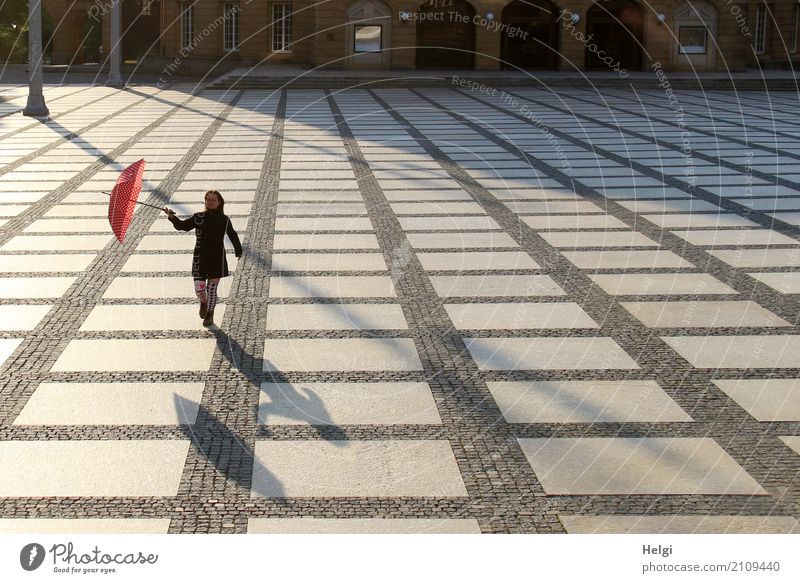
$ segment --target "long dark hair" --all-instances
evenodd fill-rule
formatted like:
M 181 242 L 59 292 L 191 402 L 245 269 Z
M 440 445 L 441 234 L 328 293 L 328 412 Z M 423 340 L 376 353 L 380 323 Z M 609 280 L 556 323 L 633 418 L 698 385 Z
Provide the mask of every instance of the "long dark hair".
M 211 212 L 217 212 L 224 215 L 224 207 L 225 201 L 221 194 L 216 190 L 210 190 L 205 193 L 204 197 L 210 194 L 213 194 L 217 196 L 219 200 L 218 208 Z M 212 211 L 206 206 L 205 211 Z M 205 200 L 204 203 L 205 206 Z

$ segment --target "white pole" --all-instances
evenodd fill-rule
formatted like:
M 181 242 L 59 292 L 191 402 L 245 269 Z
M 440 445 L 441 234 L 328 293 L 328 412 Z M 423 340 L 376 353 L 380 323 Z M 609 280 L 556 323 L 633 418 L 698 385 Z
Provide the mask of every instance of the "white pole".
M 29 49 L 28 53 L 29 79 L 29 91 L 27 104 L 22 114 L 26 116 L 49 116 L 49 111 L 45 103 L 43 92 L 42 45 L 42 33 L 41 0 L 29 0 Z

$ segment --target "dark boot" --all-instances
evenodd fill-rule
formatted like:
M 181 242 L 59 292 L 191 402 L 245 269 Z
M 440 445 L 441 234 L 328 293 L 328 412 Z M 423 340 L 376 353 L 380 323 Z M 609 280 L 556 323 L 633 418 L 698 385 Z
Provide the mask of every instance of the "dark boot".
M 207 314 L 208 303 L 202 302 L 200 304 L 199 315 L 201 318 L 205 318 Z
M 214 325 L 213 317 L 214 313 L 213 311 L 207 311 L 207 312 L 203 321 L 203 326 L 207 326 L 206 327 Z

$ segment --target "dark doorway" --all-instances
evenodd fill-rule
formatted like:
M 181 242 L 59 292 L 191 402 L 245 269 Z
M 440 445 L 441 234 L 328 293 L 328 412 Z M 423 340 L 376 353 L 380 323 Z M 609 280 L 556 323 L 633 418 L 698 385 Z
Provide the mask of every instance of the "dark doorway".
M 502 33 L 502 43 L 501 56 L 503 69 L 557 69 L 559 60 L 559 38 L 558 9 L 547 0 L 514 0 L 502 10 L 502 24 L 506 26 Z
M 640 6 L 631 0 L 611 0 L 603 2 L 598 0 L 586 13 L 587 17 L 586 33 L 588 41 L 586 51 L 586 70 L 612 70 L 618 62 L 619 67 L 631 71 L 641 70 L 643 61 L 643 12 Z
M 157 54 L 159 53 L 160 25 L 161 21 L 159 0 L 124 0 L 122 4 L 121 47 L 123 60 L 132 60 L 139 61 L 142 57 L 151 52 Z
M 475 27 L 473 20 L 475 9 L 465 0 L 430 0 L 421 6 L 418 13 L 420 17 L 417 21 L 417 36 L 416 67 L 420 69 L 474 69 Z

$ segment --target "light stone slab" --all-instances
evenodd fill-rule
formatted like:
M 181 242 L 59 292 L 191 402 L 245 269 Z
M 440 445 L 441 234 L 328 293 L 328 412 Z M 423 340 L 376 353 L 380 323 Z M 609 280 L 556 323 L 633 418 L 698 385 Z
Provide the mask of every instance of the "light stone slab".
M 294 383 L 262 383 L 259 401 L 259 423 L 269 425 L 353 425 L 442 424 L 428 383 L 400 382 L 311 383 L 298 382 Z
M 83 271 L 89 266 L 96 256 L 95 254 L 70 254 L 32 255 L 0 255 L 0 272 L 9 273 L 34 273 L 57 272 L 78 272 Z
M 751 326 L 766 327 L 789 326 L 788 322 L 754 302 L 748 301 L 677 301 L 665 302 L 658 301 L 654 302 L 622 302 L 621 305 L 636 318 L 648 327 L 742 327 Z
M 0 339 L 0 366 L 2 366 L 5 362 L 17 348 L 21 343 L 24 339 L 15 339 Z
M 27 236 L 21 235 L 15 237 L 2 246 L 2 251 L 98 251 L 104 248 L 113 238 L 108 235 L 81 235 L 59 236 Z
M 692 418 L 653 381 L 644 380 L 594 381 L 543 381 L 487 382 L 488 388 L 508 423 L 591 423 L 616 422 L 691 422 Z
M 800 273 L 794 272 L 788 272 L 784 273 L 748 273 L 748 275 L 782 293 L 789 294 L 800 293 Z
M 312 234 L 275 234 L 273 247 L 275 250 L 302 249 L 314 250 L 319 249 L 380 249 L 376 236 L 372 234 L 346 234 L 334 235 Z
M 766 491 L 751 477 L 712 438 L 518 438 L 521 447 L 547 494 L 557 495 L 767 495 Z
M 781 436 L 780 439 L 788 445 L 792 449 L 800 455 L 800 436 Z
M 358 330 L 381 329 L 407 329 L 408 326 L 401 307 L 397 304 L 320 304 L 312 305 L 275 304 L 268 308 L 266 330 Z
M 768 215 L 778 220 L 783 221 L 789 224 L 794 225 L 800 225 L 800 212 L 773 212 Z M 799 204 L 794 206 L 800 206 Z
M 546 215 L 526 216 L 520 217 L 522 221 L 533 229 L 540 230 L 577 229 L 598 228 L 604 229 L 615 228 L 628 228 L 628 225 L 616 218 L 609 215 Z
M 533 370 L 638 369 L 639 367 L 613 339 L 602 337 L 593 337 L 587 338 L 575 337 L 573 338 L 464 338 L 465 344 L 481 370 Z
M 372 223 L 368 217 L 306 217 L 302 218 L 282 217 L 277 217 L 275 229 L 279 232 L 296 231 L 353 231 L 360 230 L 373 231 Z
M 512 303 L 448 304 L 444 306 L 455 327 L 462 330 L 505 329 L 555 329 L 578 328 L 598 328 L 597 323 L 591 318 L 575 303 L 564 302 L 562 303 Z
M 565 232 L 549 231 L 540 234 L 549 243 L 557 248 L 570 247 L 620 247 L 643 246 L 658 246 L 658 243 L 640 233 L 633 231 L 569 231 Z
M 431 276 L 430 280 L 439 297 L 492 297 L 515 296 L 558 296 L 566 294 L 551 277 L 544 275 L 455 275 L 451 276 Z
M 355 441 L 323 440 L 294 441 L 256 441 L 255 448 L 252 497 L 366 497 L 459 497 L 468 495 L 448 441 L 428 440 L 407 440 Z
M 248 534 L 359 534 L 363 535 L 376 534 L 478 534 L 482 532 L 476 519 L 383 519 L 379 518 L 361 519 L 275 518 L 248 518 Z M 0 520 L 0 532 L 2 532 L 2 524 Z
M 29 331 L 33 330 L 50 310 L 53 305 L 0 305 L 0 331 Z
M 93 440 L 59 441 L 0 441 L 0 497 L 77 497 L 111 497 L 176 496 L 190 442 L 186 440 Z
M 720 379 L 711 381 L 758 421 L 766 422 L 779 421 L 800 421 L 800 380 L 796 379 Z
M 204 387 L 202 383 L 42 383 L 37 388 L 13 424 L 18 425 L 190 425 L 195 423 Z
M 170 519 L 117 519 L 113 518 L 91 519 L 47 519 L 43 518 L 15 519 L 0 519 L 0 534 L 82 534 L 91 535 L 114 534 L 167 534 L 170 526 Z
M 310 297 L 333 298 L 356 297 L 397 297 L 391 278 L 386 276 L 277 276 L 270 279 L 270 297 L 276 298 L 287 297 Z
M 694 366 L 698 368 L 795 368 L 800 367 L 800 336 L 790 335 L 764 336 L 766 335 L 737 336 L 662 337 L 663 340 Z
M 663 274 L 592 274 L 588 276 L 606 292 L 613 295 L 635 295 L 690 294 L 696 295 L 709 294 L 737 294 L 736 290 L 724 284 L 708 274 L 694 274 L 667 273 Z
M 61 297 L 74 282 L 76 277 L 33 277 L 19 278 L 11 277 L 9 278 L 0 278 L 0 299 L 24 299 L 31 298 L 44 299 L 57 298 Z
M 618 204 L 636 213 L 666 213 L 684 211 L 696 212 L 701 211 L 717 211 L 721 210 L 719 206 L 713 204 L 702 200 L 694 199 L 679 199 L 677 200 L 667 199 L 661 200 L 646 200 L 620 201 Z
M 107 371 L 192 371 L 203 372 L 208 370 L 216 345 L 214 339 L 89 339 L 75 339 L 70 342 L 51 368 L 52 372 Z
M 103 295 L 103 299 L 152 299 L 175 298 L 187 298 L 196 299 L 192 278 L 185 275 L 185 277 L 118 277 L 113 280 Z M 228 296 L 231 286 L 231 277 L 221 279 L 217 295 L 222 299 Z
M 455 248 L 459 249 L 501 247 L 518 247 L 516 241 L 506 233 L 498 232 L 470 232 L 466 233 L 410 233 L 406 235 L 411 245 L 415 248 Z
M 0 216 L 7 217 L 12 217 L 16 216 L 24 211 L 30 207 L 27 205 L 0 204 Z M 19 188 L 19 186 L 15 186 L 15 188 Z
M 674 515 L 654 516 L 636 515 L 614 516 L 610 515 L 588 516 L 559 515 L 559 519 L 567 532 L 571 534 L 741 534 L 783 534 L 800 533 L 800 525 L 797 520 L 789 516 L 751 516 L 739 515 L 717 516 L 696 516 Z
M 385 338 L 331 339 L 304 338 L 300 339 L 269 339 L 265 340 L 263 371 L 418 371 L 423 369 L 413 341 L 407 338 Z
M 653 251 L 645 250 L 614 250 L 592 251 L 566 251 L 561 253 L 571 262 L 581 269 L 602 269 L 625 268 L 631 269 L 646 268 L 684 268 L 695 267 L 692 263 L 682 258 L 671 251 L 658 249 Z
M 362 203 L 337 203 L 326 204 L 306 203 L 277 203 L 277 213 L 279 216 L 304 215 L 320 215 L 324 216 L 337 215 L 367 215 L 366 206 Z
M 271 258 L 271 268 L 272 272 L 289 271 L 383 271 L 387 268 L 382 253 L 300 253 L 290 254 L 274 253 Z
M 500 226 L 491 218 L 487 216 L 472 216 L 466 217 L 454 216 L 432 217 L 419 217 L 399 216 L 398 220 L 402 229 L 407 231 L 412 230 L 430 231 L 435 230 L 471 231 L 500 230 Z
M 800 267 L 800 247 L 793 248 L 757 249 L 715 250 L 711 250 L 708 252 L 726 263 L 735 267 L 759 268 L 768 267 Z
M 484 215 L 485 211 L 480 205 L 474 202 L 420 202 L 416 203 L 390 203 L 391 209 L 396 215 L 442 215 L 465 214 Z
M 433 190 L 385 191 L 384 193 L 388 201 L 393 202 L 437 201 L 469 201 L 474 199 L 465 191 L 460 189 L 452 190 L 437 189 Z
M 171 235 L 147 235 L 143 237 L 136 249 L 138 251 L 191 251 L 195 248 L 196 242 L 196 237 L 194 232 L 188 234 L 184 233 L 178 233 Z M 229 254 L 233 251 L 233 246 L 226 236 L 224 240 L 224 245 Z M 233 260 L 232 255 L 229 259 Z
M 417 257 L 424 269 L 429 271 L 438 270 L 454 271 L 471 270 L 537 269 L 540 267 L 528 254 L 521 251 L 502 252 L 504 251 L 478 252 L 463 251 L 461 252 L 418 253 Z
M 518 214 L 537 214 L 560 213 L 572 213 L 576 214 L 589 213 L 602 213 L 604 210 L 589 201 L 577 199 L 563 201 L 524 201 L 516 200 L 504 202 L 505 205 L 512 211 Z
M 655 215 L 638 215 L 642 218 L 664 228 L 692 228 L 715 227 L 728 227 L 759 226 L 755 223 L 738 215 L 721 213 L 719 214 L 677 214 Z
M 22 231 L 29 233 L 67 232 L 74 233 L 108 233 L 110 227 L 107 219 L 40 219 L 32 223 Z
M 56 205 L 41 215 L 44 217 L 108 217 L 109 208 L 107 204 L 78 204 L 76 205 Z M 134 209 L 134 213 L 140 212 L 138 204 Z
M 99 305 L 94 307 L 80 327 L 79 331 L 121 331 L 150 330 L 154 331 L 167 330 L 203 330 L 202 319 L 199 318 L 198 305 L 168 305 Z M 217 305 L 214 314 L 214 318 L 218 323 L 223 321 L 225 310 L 225 305 Z
M 730 245 L 766 245 L 789 244 L 798 245 L 798 241 L 775 231 L 767 229 L 751 229 L 747 230 L 671 231 L 677 236 L 693 244 L 707 246 Z
M 190 272 L 193 258 L 192 254 L 132 254 L 120 270 L 125 273 L 136 272 Z M 229 270 L 232 274 L 236 266 L 236 262 L 229 262 Z

